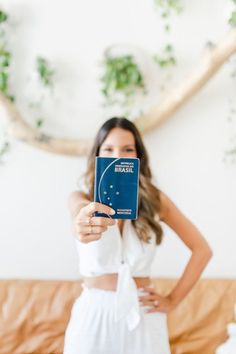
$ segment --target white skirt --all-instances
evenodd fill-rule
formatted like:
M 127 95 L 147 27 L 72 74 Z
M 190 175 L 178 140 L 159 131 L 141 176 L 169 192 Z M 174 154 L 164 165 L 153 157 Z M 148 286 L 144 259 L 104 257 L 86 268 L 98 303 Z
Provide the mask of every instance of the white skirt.
M 145 313 L 145 306 L 140 306 L 141 321 L 134 330 L 129 331 L 125 319 L 115 322 L 115 292 L 94 288 L 89 288 L 84 286 L 81 294 L 76 300 L 73 306 L 70 320 L 65 333 L 64 354 L 145 354 L 171 354 L 170 349 L 168 335 L 167 318 L 167 314 L 162 312 L 150 313 Z M 142 292 L 142 295 L 146 294 Z

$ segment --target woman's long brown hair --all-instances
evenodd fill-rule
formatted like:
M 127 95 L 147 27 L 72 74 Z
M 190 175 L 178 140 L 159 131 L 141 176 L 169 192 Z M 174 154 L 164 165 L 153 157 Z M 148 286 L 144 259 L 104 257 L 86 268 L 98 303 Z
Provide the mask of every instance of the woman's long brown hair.
M 88 156 L 87 169 L 84 175 L 86 185 L 88 192 L 86 196 L 89 200 L 93 201 L 94 191 L 95 163 L 95 157 L 99 155 L 99 151 L 102 144 L 112 129 L 117 127 L 131 132 L 134 136 L 137 156 L 140 160 L 139 188 L 138 217 L 136 220 L 132 220 L 132 223 L 135 228 L 139 238 L 148 243 L 150 239 L 150 231 L 154 232 L 156 236 L 156 244 L 160 244 L 163 237 L 163 231 L 156 217 L 160 210 L 160 190 L 152 184 L 151 180 L 152 178 L 152 174 L 149 165 L 149 157 L 139 132 L 135 125 L 129 120 L 125 118 L 119 118 L 115 117 L 108 120 L 102 125 L 97 134 L 93 145 Z

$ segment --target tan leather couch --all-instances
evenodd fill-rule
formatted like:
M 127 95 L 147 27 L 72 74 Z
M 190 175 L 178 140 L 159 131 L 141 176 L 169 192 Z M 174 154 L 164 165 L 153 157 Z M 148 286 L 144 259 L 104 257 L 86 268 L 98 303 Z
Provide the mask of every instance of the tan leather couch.
M 70 311 L 74 300 L 81 292 L 80 281 L 13 280 L 0 280 L 0 354 L 45 354 L 62 353 L 64 333 L 70 315 Z M 201 279 L 177 308 L 168 315 L 168 324 L 172 354 L 213 354 L 216 347 L 227 339 L 226 324 L 233 321 L 233 307 L 236 302 L 236 279 Z M 176 279 L 152 279 L 158 291 L 164 295 L 170 292 L 175 284 Z

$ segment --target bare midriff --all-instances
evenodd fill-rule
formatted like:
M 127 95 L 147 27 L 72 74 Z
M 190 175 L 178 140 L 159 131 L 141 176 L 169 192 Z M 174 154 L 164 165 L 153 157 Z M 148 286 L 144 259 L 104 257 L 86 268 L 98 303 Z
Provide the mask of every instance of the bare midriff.
M 117 273 L 113 273 L 111 274 L 105 274 L 100 276 L 92 277 L 85 277 L 84 276 L 83 281 L 86 286 L 90 288 L 97 288 L 107 290 L 111 290 L 116 291 L 117 285 L 118 274 Z M 151 281 L 149 277 L 133 277 L 134 280 L 136 284 L 137 288 L 142 288 L 146 286 L 150 286 L 151 285 Z

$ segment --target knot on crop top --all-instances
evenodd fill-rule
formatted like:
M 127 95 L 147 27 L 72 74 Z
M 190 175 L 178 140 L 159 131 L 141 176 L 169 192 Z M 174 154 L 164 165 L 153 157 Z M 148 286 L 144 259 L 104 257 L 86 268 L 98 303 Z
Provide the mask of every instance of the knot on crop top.
M 151 240 L 147 243 L 139 239 L 131 220 L 125 220 L 123 228 L 123 236 L 121 236 L 118 225 L 109 226 L 106 232 L 103 233 L 101 239 L 87 243 L 83 243 L 77 240 L 76 241 L 79 258 L 79 267 L 81 275 L 88 277 L 112 273 L 118 273 L 118 280 L 116 292 L 115 309 L 115 316 L 116 322 L 125 317 L 129 331 L 133 330 L 138 324 L 140 320 L 140 307 L 138 297 L 138 292 L 136 284 L 133 277 L 149 277 L 151 265 L 155 255 L 156 248 L 155 233 L 150 233 Z

